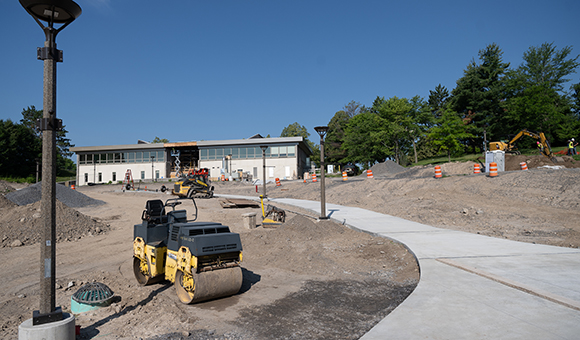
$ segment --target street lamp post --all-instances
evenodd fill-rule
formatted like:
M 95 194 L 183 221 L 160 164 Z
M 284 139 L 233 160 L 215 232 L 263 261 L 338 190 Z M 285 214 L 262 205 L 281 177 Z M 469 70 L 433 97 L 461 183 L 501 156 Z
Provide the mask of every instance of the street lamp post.
M 56 165 L 56 132 L 62 130 L 62 121 L 56 118 L 56 62 L 62 62 L 62 51 L 56 48 L 56 35 L 76 19 L 82 12 L 80 7 L 73 0 L 20 0 L 21 4 L 40 26 L 45 34 L 45 42 L 43 47 L 37 49 L 37 58 L 44 61 L 43 118 L 38 120 L 37 126 L 42 132 L 42 158 L 41 211 L 43 218 L 43 233 L 40 245 L 40 302 L 39 311 L 33 311 L 33 324 L 38 325 L 63 320 L 62 309 L 56 306 L 55 296 L 56 242 Z M 53 24 L 62 24 L 59 28 L 55 28 Z M 40 21 L 45 21 L 49 25 L 45 26 Z
M 268 197 L 266 195 L 266 151 L 268 147 L 269 146 L 260 146 L 261 150 L 262 148 L 263 164 L 263 196 L 264 198 Z
M 152 167 L 152 183 L 156 181 L 154 175 L 154 162 L 155 156 L 151 155 L 153 156 L 149 156 L 151 157 Z
M 316 132 L 320 135 L 320 161 L 321 167 L 320 165 L 321 171 L 321 208 L 320 219 L 328 219 L 328 216 L 326 215 L 325 200 L 325 173 L 324 150 L 324 137 L 329 129 L 327 126 L 319 126 L 314 128 Z

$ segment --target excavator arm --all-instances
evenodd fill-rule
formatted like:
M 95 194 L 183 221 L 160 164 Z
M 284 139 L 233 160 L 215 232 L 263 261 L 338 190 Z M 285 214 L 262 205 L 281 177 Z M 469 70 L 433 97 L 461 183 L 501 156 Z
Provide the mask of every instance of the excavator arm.
M 541 153 L 545 156 L 549 158 L 554 162 L 556 162 L 556 159 L 551 149 L 550 145 L 543 132 L 538 133 L 534 132 L 524 129 L 518 133 L 515 137 L 510 140 L 507 147 L 508 150 L 516 150 L 515 143 L 516 141 L 523 136 L 528 136 L 533 138 L 539 141 L 539 148 Z

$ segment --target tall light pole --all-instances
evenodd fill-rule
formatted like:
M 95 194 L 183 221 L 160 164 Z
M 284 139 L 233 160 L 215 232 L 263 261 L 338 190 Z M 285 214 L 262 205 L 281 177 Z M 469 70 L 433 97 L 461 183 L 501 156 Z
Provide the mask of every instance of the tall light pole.
M 325 200 L 325 173 L 324 150 L 324 137 L 329 130 L 328 126 L 318 126 L 314 128 L 316 132 L 320 135 L 320 161 L 321 167 L 320 165 L 321 171 L 321 208 L 320 219 L 328 219 L 328 216 L 326 215 Z
M 262 148 L 263 164 L 263 196 L 264 198 L 268 197 L 266 195 L 266 151 L 268 147 L 269 146 L 260 146 L 261 150 Z
M 33 324 L 38 325 L 63 320 L 62 308 L 56 306 L 55 298 L 56 240 L 56 202 L 56 132 L 62 130 L 62 121 L 56 118 L 56 62 L 62 62 L 62 51 L 56 48 L 56 35 L 76 19 L 82 12 L 81 8 L 72 0 L 20 0 L 21 4 L 40 26 L 45 34 L 45 43 L 43 47 L 37 49 L 37 58 L 44 61 L 43 118 L 37 122 L 37 126 L 42 132 L 42 158 L 41 211 L 43 218 L 43 231 L 40 246 L 40 302 L 39 311 L 33 311 Z M 62 24 L 59 28 L 55 28 L 53 24 Z M 41 21 L 45 21 L 48 25 L 44 26 Z
M 155 156 L 153 155 L 149 156 L 151 157 L 152 171 L 152 183 L 156 181 L 154 175 L 154 162 Z

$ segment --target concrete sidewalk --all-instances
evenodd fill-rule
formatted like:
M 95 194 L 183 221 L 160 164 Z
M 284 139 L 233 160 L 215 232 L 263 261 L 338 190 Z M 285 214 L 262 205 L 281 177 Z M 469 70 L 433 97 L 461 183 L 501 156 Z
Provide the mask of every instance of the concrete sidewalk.
M 456 231 L 436 228 L 407 220 L 362 209 L 328 204 L 327 213 L 332 219 L 356 229 L 397 240 L 406 245 L 417 256 L 421 272 L 420 282 L 414 292 L 390 314 L 361 338 L 365 340 L 388 339 L 580 339 L 580 249 L 564 248 L 518 242 Z M 293 205 L 320 213 L 320 202 L 292 199 L 270 199 L 271 202 Z

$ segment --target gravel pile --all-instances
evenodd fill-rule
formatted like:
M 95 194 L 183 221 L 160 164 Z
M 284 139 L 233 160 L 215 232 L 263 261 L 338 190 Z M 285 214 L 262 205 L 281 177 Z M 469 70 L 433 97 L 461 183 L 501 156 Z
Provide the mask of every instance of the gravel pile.
M 91 198 L 70 188 L 63 185 L 57 184 L 56 187 L 56 198 L 68 207 L 76 208 L 104 204 L 105 202 Z M 20 206 L 31 204 L 41 200 L 41 182 L 40 182 L 26 188 L 8 193 L 4 196 L 12 202 Z
M 373 172 L 373 176 L 391 176 L 405 171 L 408 170 L 395 162 L 391 160 L 388 160 L 382 163 L 378 163 L 374 165 L 370 168 Z

